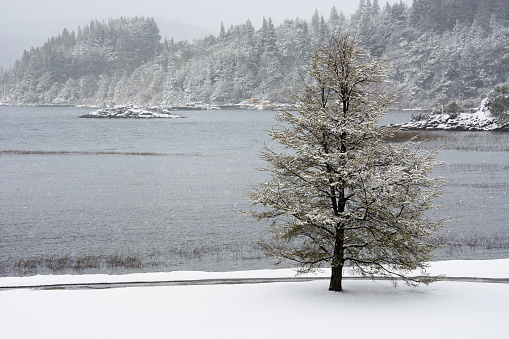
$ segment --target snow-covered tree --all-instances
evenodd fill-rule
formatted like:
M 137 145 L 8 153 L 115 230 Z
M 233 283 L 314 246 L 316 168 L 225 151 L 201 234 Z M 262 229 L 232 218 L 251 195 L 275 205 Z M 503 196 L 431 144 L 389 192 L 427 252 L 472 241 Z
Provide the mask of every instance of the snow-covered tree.
M 494 91 L 489 94 L 488 98 L 485 102 L 485 105 L 489 110 L 492 116 L 497 117 L 497 122 L 500 126 L 509 122 L 509 86 L 497 86 Z
M 269 180 L 253 188 L 249 196 L 253 204 L 265 208 L 247 213 L 259 219 L 273 220 L 271 228 L 274 237 L 260 242 L 268 255 L 298 263 L 300 272 L 307 272 L 328 265 L 333 267 L 329 290 L 342 291 L 343 267 L 348 266 L 364 276 L 379 275 L 404 279 L 408 284 L 428 283 L 435 280 L 424 271 L 435 247 L 431 239 L 444 222 L 429 220 L 425 212 L 436 207 L 432 201 L 440 194 L 443 180 L 427 176 L 437 164 L 436 151 L 420 152 L 412 142 L 393 144 L 384 141 L 391 131 L 378 126 L 378 120 L 394 102 L 395 94 L 385 90 L 387 65 L 383 62 L 376 61 L 348 34 L 333 36 L 328 44 L 317 50 L 312 56 L 308 72 L 314 82 L 301 84 L 301 89 L 293 95 L 296 110 L 282 110 L 276 119 L 283 124 L 270 132 L 271 139 L 284 146 L 285 151 L 280 152 L 268 147 L 264 149 L 263 158 L 268 164 Z M 418 276 L 413 276 L 415 270 L 419 271 Z
M 399 100 L 399 107 L 429 107 L 456 101 L 465 107 L 473 107 L 496 86 L 507 82 L 509 71 L 509 7 L 506 0 L 414 0 L 410 8 L 403 2 L 382 5 L 376 0 L 361 0 L 357 11 L 348 18 L 332 7 L 328 21 L 316 10 L 310 21 L 296 18 L 275 26 L 270 18 L 264 20 L 261 28 L 256 31 L 249 20 L 244 24 L 228 27 L 222 26 L 217 37 L 210 36 L 192 41 L 162 42 L 159 30 L 153 18 L 113 18 L 107 21 L 91 20 L 89 24 L 78 28 L 77 33 L 65 29 L 57 37 L 52 37 L 42 46 L 28 49 L 11 68 L 3 72 L 0 93 L 0 101 L 12 104 L 123 104 L 131 102 L 141 105 L 155 105 L 160 104 L 181 105 L 191 98 L 211 103 L 234 103 L 253 96 L 275 101 L 287 101 L 286 93 L 295 83 L 294 79 L 314 49 L 328 40 L 331 34 L 349 28 L 357 32 L 356 36 L 375 56 L 393 61 L 394 70 L 390 77 L 403 93 Z M 84 90 L 85 83 L 90 86 Z

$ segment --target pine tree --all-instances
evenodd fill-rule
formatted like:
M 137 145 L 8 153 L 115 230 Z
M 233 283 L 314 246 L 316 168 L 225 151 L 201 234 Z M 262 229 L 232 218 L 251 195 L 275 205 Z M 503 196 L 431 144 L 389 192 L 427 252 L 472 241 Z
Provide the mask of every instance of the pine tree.
M 219 37 L 220 41 L 225 41 L 226 39 L 226 34 L 223 22 L 221 20 L 220 32 Z
M 331 9 L 329 19 L 329 26 L 332 33 L 336 33 L 339 32 L 341 26 L 344 20 L 342 20 L 336 8 L 333 6 Z
M 253 204 L 265 207 L 262 211 L 254 211 L 247 213 L 259 219 L 273 220 L 271 228 L 273 239 L 260 242 L 268 255 L 297 262 L 300 272 L 307 272 L 329 264 L 332 268 L 329 290 L 342 291 L 343 270 L 346 265 L 364 276 L 379 275 L 403 279 L 409 284 L 428 283 L 435 280 L 424 272 L 435 248 L 430 239 L 444 221 L 431 221 L 424 212 L 435 207 L 432 202 L 441 192 L 442 179 L 427 177 L 436 164 L 436 152 L 418 152 L 412 142 L 391 144 L 384 141 L 390 131 L 377 125 L 378 120 L 394 102 L 395 94 L 381 89 L 386 80 L 387 64 L 372 59 L 349 34 L 332 36 L 329 44 L 317 50 L 312 57 L 308 72 L 314 83 L 302 83 L 300 91 L 294 93 L 295 111 L 282 110 L 276 119 L 284 126 L 270 132 L 271 139 L 283 145 L 287 151 L 279 153 L 266 146 L 262 157 L 268 164 L 269 180 L 255 187 L 249 196 Z M 421 270 L 418 277 L 409 276 L 413 270 Z

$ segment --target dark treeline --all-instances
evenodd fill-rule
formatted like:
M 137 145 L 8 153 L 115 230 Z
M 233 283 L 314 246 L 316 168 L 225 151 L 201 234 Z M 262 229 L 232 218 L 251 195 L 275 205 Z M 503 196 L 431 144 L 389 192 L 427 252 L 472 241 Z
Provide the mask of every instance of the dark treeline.
M 43 104 L 98 105 L 121 104 L 156 105 L 180 105 L 190 101 L 200 101 L 219 104 L 236 103 L 248 98 L 260 98 L 283 102 L 288 101 L 287 93 L 300 78 L 299 72 L 308 62 L 308 56 L 334 32 L 348 30 L 356 32 L 358 39 L 370 47 L 375 56 L 392 61 L 394 67 L 391 75 L 394 85 L 403 92 L 399 101 L 401 107 L 431 107 L 455 101 L 465 107 L 477 106 L 481 98 L 496 86 L 509 82 L 509 7 L 506 0 L 415 0 L 410 8 L 404 3 L 380 5 L 378 0 L 361 0 L 357 11 L 348 18 L 334 8 L 326 15 L 315 12 L 310 22 L 300 19 L 287 20 L 276 27 L 270 18 L 264 18 L 262 27 L 256 30 L 249 20 L 242 24 L 226 28 L 221 25 L 219 34 L 190 42 L 161 39 L 159 30 L 153 18 L 122 18 L 101 22 L 94 20 L 76 32 L 65 29 L 59 36 L 50 38 L 43 46 L 26 51 L 10 70 L 0 70 L 0 102 L 15 104 Z

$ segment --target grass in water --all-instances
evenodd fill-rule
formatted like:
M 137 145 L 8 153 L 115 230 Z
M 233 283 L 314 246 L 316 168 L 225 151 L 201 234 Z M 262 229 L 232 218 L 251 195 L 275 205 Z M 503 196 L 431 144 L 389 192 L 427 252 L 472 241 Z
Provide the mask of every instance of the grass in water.
M 109 151 L 51 151 L 29 150 L 0 150 L 0 154 L 4 154 L 31 155 L 124 155 L 147 156 L 163 156 L 170 155 L 163 153 L 141 152 L 131 152 Z
M 482 151 L 495 152 L 509 152 L 509 133 L 503 132 L 476 132 L 436 131 L 400 130 L 394 130 L 392 136 L 386 138 L 386 142 L 397 143 L 405 142 L 412 139 L 417 142 L 423 142 L 422 147 L 428 149 L 438 148 L 450 150 Z
M 21 276 L 40 274 L 68 274 L 99 273 L 110 272 L 114 273 L 137 272 L 156 269 L 164 271 L 167 267 L 185 267 L 198 262 L 221 262 L 230 260 L 243 261 L 259 260 L 264 258 L 262 249 L 252 242 L 246 240 L 230 244 L 218 245 L 200 244 L 183 247 L 172 247 L 160 252 L 155 252 L 149 255 L 127 254 L 93 255 L 83 255 L 74 257 L 70 255 L 37 257 L 31 257 L 14 260 L 0 260 L 0 276 L 12 275 Z

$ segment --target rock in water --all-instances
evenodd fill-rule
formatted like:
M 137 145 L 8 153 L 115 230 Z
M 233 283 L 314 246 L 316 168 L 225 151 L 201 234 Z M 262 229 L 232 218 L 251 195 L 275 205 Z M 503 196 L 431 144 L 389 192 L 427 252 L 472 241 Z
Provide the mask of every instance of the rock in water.
M 139 118 L 143 119 L 158 118 L 182 118 L 182 116 L 176 115 L 171 113 L 168 109 L 159 107 L 152 107 L 145 109 L 139 108 L 135 106 L 129 105 L 131 106 L 115 106 L 111 108 L 103 108 L 89 113 L 84 115 L 80 116 L 80 118 Z

